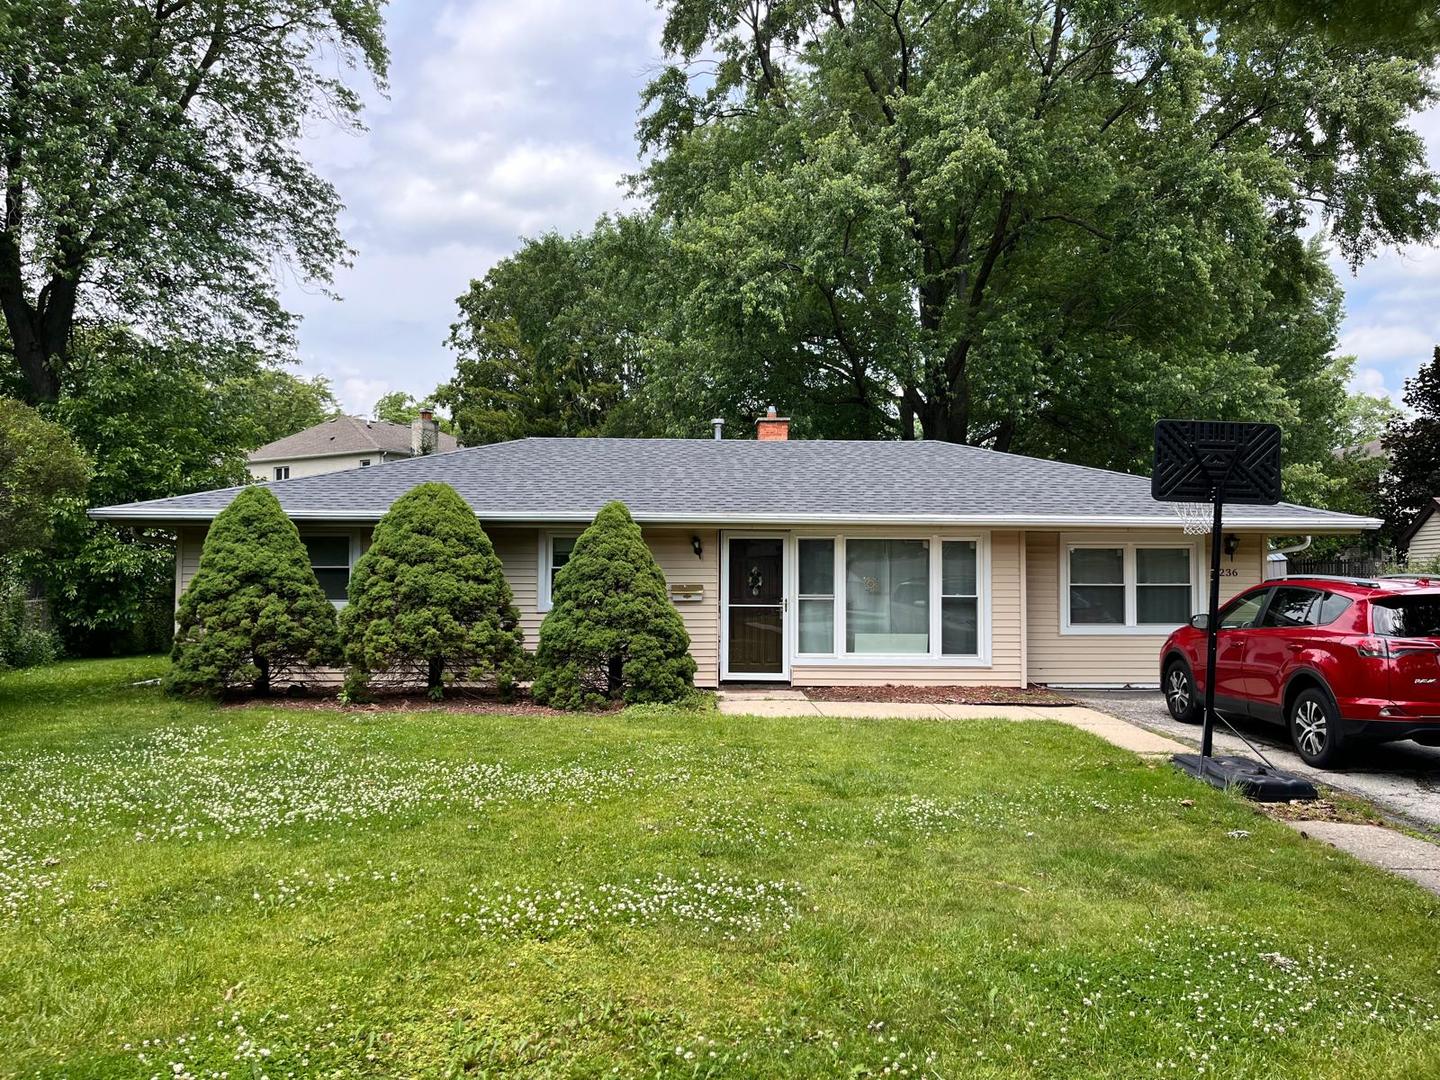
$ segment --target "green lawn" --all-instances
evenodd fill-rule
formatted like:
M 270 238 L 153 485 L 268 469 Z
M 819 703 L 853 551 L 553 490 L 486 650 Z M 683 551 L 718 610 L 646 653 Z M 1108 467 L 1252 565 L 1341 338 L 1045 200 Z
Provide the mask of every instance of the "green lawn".
M 762 720 L 649 709 L 560 719 L 207 707 L 128 685 L 163 670 L 151 660 L 76 664 L 0 677 L 0 1071 L 43 1076 L 1133 1076 L 1440 1076 L 1440 902 L 1419 889 L 1300 838 L 1236 802 L 1063 726 L 1042 723 Z

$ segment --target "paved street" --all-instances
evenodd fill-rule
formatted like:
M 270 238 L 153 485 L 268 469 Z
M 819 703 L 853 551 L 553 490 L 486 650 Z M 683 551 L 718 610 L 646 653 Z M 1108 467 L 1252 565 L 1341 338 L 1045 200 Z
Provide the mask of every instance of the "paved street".
M 1279 727 L 1256 721 L 1231 722 L 1278 767 L 1306 776 L 1319 783 L 1367 799 L 1387 813 L 1440 835 L 1440 747 L 1425 747 L 1409 741 L 1357 748 L 1351 763 L 1342 771 L 1325 771 L 1308 768 L 1290 748 L 1286 733 Z M 1158 733 L 1199 747 L 1200 726 L 1179 724 L 1170 717 L 1159 690 L 1142 691 L 1066 691 L 1068 696 L 1093 708 L 1118 716 Z M 1250 754 L 1243 742 L 1222 725 L 1216 730 L 1215 752 Z

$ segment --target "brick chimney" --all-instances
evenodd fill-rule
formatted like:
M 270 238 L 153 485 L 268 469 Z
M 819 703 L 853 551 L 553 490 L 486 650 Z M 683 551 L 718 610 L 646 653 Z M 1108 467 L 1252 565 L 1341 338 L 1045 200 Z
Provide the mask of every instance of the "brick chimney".
M 433 411 L 427 408 L 419 410 L 419 415 L 411 424 L 411 446 L 412 456 L 421 456 L 434 453 L 438 447 L 439 423 L 433 417 Z
M 767 408 L 767 415 L 756 420 L 756 427 L 757 441 L 788 441 L 788 432 L 789 418 L 777 416 L 776 408 L 772 405 Z

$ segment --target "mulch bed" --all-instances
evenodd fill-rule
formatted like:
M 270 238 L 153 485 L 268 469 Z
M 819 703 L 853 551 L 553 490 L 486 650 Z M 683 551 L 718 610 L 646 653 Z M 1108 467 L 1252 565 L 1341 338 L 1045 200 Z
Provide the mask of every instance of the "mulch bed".
M 282 709 L 360 714 L 381 713 L 441 712 L 514 716 L 535 716 L 554 717 L 584 715 L 537 704 L 522 690 L 515 693 L 510 701 L 502 701 L 494 691 L 460 689 L 449 691 L 443 701 L 432 701 L 421 692 L 411 690 L 374 692 L 372 701 L 361 703 L 341 703 L 336 690 L 325 688 L 309 688 L 302 692 L 263 698 L 246 698 L 227 702 L 228 707 Z M 616 711 L 624 705 L 617 702 L 597 712 Z
M 809 700 L 931 704 L 1022 705 L 1071 705 L 1072 701 L 1050 690 L 1038 687 L 1018 688 L 1014 687 L 943 685 L 932 686 L 887 684 L 882 686 L 822 686 L 801 688 Z

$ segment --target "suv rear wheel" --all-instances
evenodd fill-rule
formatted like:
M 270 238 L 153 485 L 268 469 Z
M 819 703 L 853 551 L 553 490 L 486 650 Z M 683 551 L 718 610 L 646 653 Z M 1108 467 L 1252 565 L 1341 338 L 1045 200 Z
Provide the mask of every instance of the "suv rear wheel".
M 1292 743 L 1296 751 L 1307 764 L 1320 768 L 1332 768 L 1337 766 L 1343 758 L 1343 739 L 1338 712 L 1329 694 L 1312 687 L 1301 692 L 1292 703 L 1288 718 L 1288 727 Z
M 1168 710 L 1174 719 L 1183 723 L 1195 723 L 1200 721 L 1202 709 L 1191 672 L 1185 664 L 1176 660 L 1165 671 L 1164 690 Z

